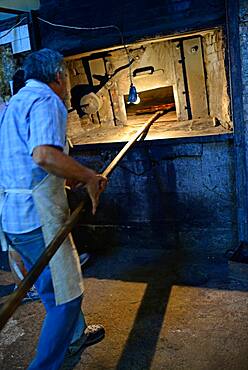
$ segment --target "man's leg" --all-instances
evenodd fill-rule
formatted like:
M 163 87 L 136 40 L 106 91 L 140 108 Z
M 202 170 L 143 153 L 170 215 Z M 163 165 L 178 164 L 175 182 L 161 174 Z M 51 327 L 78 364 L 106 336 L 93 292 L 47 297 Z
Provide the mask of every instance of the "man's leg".
M 76 342 L 82 335 L 87 327 L 84 316 L 81 309 L 78 317 L 76 325 L 71 342 L 72 343 Z
M 24 279 L 27 274 L 27 270 L 26 270 L 20 254 L 15 251 L 10 245 L 9 248 L 8 255 L 9 261 L 9 265 L 15 282 L 15 286 L 14 290 L 16 290 L 20 284 L 20 282 Z M 22 302 L 24 303 L 28 301 L 32 301 L 39 300 L 40 298 L 36 289 L 34 285 L 33 285 L 31 289 L 27 292 L 26 296 L 23 298 Z
M 14 280 L 16 284 L 16 289 L 19 285 L 22 280 L 27 276 L 27 272 L 20 254 L 16 250 L 9 246 L 9 250 L 8 255 L 9 259 L 9 263 Z M 74 343 L 79 340 L 87 327 L 83 313 L 80 311 L 78 319 L 74 333 L 72 338 L 71 343 Z M 27 293 L 27 298 L 24 298 L 23 301 L 30 300 L 35 300 L 40 299 L 37 290 L 33 285 L 32 290 Z M 88 262 L 90 255 L 87 252 L 80 254 L 79 259 L 80 257 L 80 262 L 81 268 Z M 28 294 L 32 294 L 31 296 Z
M 19 253 L 17 253 L 14 249 L 9 246 L 8 256 L 9 260 L 9 265 L 14 279 L 15 285 L 14 291 L 15 290 L 16 290 L 20 284 L 20 283 L 26 276 L 28 272 L 25 268 L 24 264 L 21 257 Z M 24 303 L 28 301 L 32 301 L 39 300 L 40 298 L 38 293 L 34 285 L 33 285 L 31 289 L 27 293 L 26 297 L 23 298 L 22 302 Z M 90 257 L 90 255 L 86 252 L 79 254 L 80 263 L 82 270 L 88 261 Z M 75 338 L 73 338 L 73 341 L 77 339 L 78 339 L 78 333 L 75 333 Z M 82 327 L 82 323 L 80 324 L 79 322 L 78 330 L 76 331 L 78 332 L 80 327 Z M 82 321 L 80 316 L 80 322 L 81 322 Z
M 16 252 L 13 248 L 9 247 L 8 252 L 9 265 L 11 270 L 14 281 L 16 285 L 20 285 L 19 284 L 26 274 L 26 270 L 24 266 L 23 262 L 20 255 Z
M 81 303 L 82 297 L 79 297 L 67 303 L 56 306 L 51 274 L 49 265 L 43 271 L 36 283 L 37 290 L 46 309 L 46 315 L 41 332 L 37 349 L 37 353 L 33 361 L 30 366 L 30 369 L 37 369 L 55 370 L 60 368 L 63 362 L 65 353 L 72 339 L 81 309 Z M 41 229 L 37 229 L 32 232 L 23 234 L 7 234 L 10 244 L 21 256 L 28 271 L 44 250 L 44 241 Z

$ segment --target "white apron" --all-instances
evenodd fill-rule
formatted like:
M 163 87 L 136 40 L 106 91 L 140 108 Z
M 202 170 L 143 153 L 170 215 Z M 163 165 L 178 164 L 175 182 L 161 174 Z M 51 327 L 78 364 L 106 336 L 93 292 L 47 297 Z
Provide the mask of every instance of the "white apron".
M 69 215 L 69 208 L 64 186 L 65 180 L 51 174 L 49 174 L 33 189 L 0 189 L 0 217 L 2 212 L 4 193 L 21 193 L 32 194 L 36 208 L 40 218 L 43 235 L 46 247 L 50 243 L 59 229 L 63 226 Z M 52 278 L 55 294 L 56 304 L 59 305 L 70 301 L 82 295 L 84 288 L 80 263 L 77 251 L 73 242 L 71 234 L 69 235 L 52 258 L 49 264 L 51 270 Z M 3 232 L 1 222 L 0 223 L 0 236 L 2 249 L 7 251 L 7 243 Z

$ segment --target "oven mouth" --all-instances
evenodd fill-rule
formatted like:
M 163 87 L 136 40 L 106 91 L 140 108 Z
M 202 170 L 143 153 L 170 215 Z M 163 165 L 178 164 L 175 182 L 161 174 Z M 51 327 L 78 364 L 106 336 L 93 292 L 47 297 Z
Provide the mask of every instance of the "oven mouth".
M 168 106 L 175 103 L 173 91 L 173 86 L 164 87 L 138 92 L 139 99 L 139 103 L 137 104 L 128 103 L 128 95 L 124 95 L 125 104 L 127 116 L 127 118 L 134 115 L 152 114 L 160 110 L 164 110 L 168 108 Z

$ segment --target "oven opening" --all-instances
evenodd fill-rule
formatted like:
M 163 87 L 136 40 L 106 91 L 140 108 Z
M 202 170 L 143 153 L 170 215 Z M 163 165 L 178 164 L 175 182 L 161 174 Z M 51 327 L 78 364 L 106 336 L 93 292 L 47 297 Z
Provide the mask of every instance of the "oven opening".
M 66 102 L 69 110 L 68 135 L 73 144 L 82 144 L 123 141 L 128 141 L 133 133 L 157 111 L 164 111 L 163 115 L 152 125 L 146 138 L 148 140 L 223 134 L 234 130 L 230 115 L 230 101 L 225 61 L 225 39 L 222 29 L 213 29 L 172 38 L 155 39 L 134 44 L 125 48 L 121 46 L 115 48 L 91 52 L 66 58 L 68 98 Z
M 171 104 L 175 105 L 174 97 L 173 92 L 173 86 L 163 87 L 155 89 L 139 92 L 138 97 L 138 101 L 135 105 L 128 102 L 128 95 L 124 96 L 125 101 L 125 105 L 127 116 L 127 120 L 130 121 L 140 115 L 149 114 L 154 113 L 159 110 L 165 110 L 169 108 Z M 176 121 L 176 112 L 170 116 L 174 116 Z

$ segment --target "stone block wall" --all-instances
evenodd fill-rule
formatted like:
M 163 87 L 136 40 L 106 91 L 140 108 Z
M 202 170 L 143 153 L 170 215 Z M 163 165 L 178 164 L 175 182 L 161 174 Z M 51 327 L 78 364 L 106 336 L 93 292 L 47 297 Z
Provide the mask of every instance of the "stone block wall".
M 242 80 L 242 92 L 241 92 L 243 96 L 243 109 L 244 119 L 247 125 L 248 121 L 248 2 L 244 0 L 240 0 L 240 28 L 239 26 L 240 34 L 240 42 L 241 58 Z
M 76 234 L 82 246 L 83 241 L 94 247 L 107 248 L 108 245 L 136 247 L 142 244 L 146 248 L 163 248 L 184 246 L 200 253 L 201 247 L 223 253 L 228 249 L 236 246 L 236 211 L 234 185 L 233 144 L 231 135 L 220 136 L 150 141 L 137 144 L 126 156 L 112 174 L 106 192 L 102 195 L 100 205 L 95 218 L 89 215 L 83 216 L 77 228 Z M 81 162 L 101 172 L 120 150 L 123 144 L 111 144 L 87 145 L 74 147 L 73 156 Z

